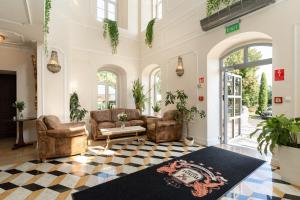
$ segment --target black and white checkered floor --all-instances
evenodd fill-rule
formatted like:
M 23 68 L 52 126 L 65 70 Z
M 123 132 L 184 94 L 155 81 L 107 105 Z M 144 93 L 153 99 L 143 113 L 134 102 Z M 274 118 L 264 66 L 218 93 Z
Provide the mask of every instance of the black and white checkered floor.
M 35 160 L 23 163 L 4 166 L 0 166 L 0 199 L 9 199 L 13 200 L 28 199 L 28 200 L 37 199 L 47 200 L 50 199 L 71 199 L 71 193 L 82 190 L 137 171 L 173 158 L 178 157 L 202 148 L 198 146 L 188 147 L 179 142 L 157 144 L 147 141 L 145 144 L 141 145 L 134 141 L 134 142 L 113 145 L 109 150 L 105 150 L 100 146 L 94 147 L 90 147 L 86 155 L 54 159 L 44 163 L 40 163 Z M 287 199 L 300 200 L 300 188 L 289 184 L 280 180 L 280 176 L 277 174 L 277 170 L 272 169 L 269 164 L 265 164 L 249 177 L 222 198 L 223 199 L 236 199 L 240 200 L 249 199 Z

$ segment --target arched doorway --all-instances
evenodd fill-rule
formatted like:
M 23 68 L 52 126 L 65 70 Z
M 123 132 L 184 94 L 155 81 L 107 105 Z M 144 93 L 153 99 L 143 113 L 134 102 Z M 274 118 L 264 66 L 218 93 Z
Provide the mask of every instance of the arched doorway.
M 220 60 L 220 68 L 222 72 L 223 84 L 222 88 L 223 104 L 223 141 L 225 144 L 229 144 L 256 148 L 257 144 L 255 136 L 251 139 L 250 134 L 255 131 L 258 124 L 267 118 L 272 116 L 272 45 L 269 43 L 260 43 L 252 42 L 246 45 L 243 45 L 228 52 Z
M 207 80 L 207 89 L 206 87 L 207 103 L 206 107 L 207 111 L 207 118 L 206 116 L 207 124 L 207 139 L 211 144 L 223 143 L 225 142 L 224 131 L 224 105 L 223 101 L 224 95 L 223 89 L 224 81 L 223 83 L 224 72 L 221 67 L 221 59 L 229 53 L 238 48 L 249 44 L 258 43 L 272 43 L 272 38 L 268 35 L 263 33 L 257 32 L 246 32 L 231 36 L 215 44 L 207 54 L 207 66 L 206 70 Z

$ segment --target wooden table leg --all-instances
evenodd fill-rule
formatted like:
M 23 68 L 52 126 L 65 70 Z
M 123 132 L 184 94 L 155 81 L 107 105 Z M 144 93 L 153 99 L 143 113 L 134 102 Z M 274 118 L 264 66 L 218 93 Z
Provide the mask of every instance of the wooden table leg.
M 31 145 L 34 143 L 26 143 L 24 142 L 23 131 L 23 121 L 18 121 L 20 122 L 16 122 L 18 123 L 19 131 L 17 133 L 18 139 L 16 143 L 12 149 L 14 150 L 25 146 Z
M 110 138 L 108 134 L 106 141 L 106 145 L 105 150 L 109 149 Z

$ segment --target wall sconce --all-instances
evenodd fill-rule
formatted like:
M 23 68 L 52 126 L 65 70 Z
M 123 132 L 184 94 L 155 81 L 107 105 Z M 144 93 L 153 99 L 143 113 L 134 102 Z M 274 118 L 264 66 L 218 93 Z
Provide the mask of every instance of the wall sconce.
M 48 70 L 53 73 L 57 73 L 61 70 L 61 66 L 59 64 L 58 60 L 57 51 L 52 51 L 51 54 L 51 56 L 48 64 L 47 65 Z
M 178 62 L 176 70 L 176 74 L 180 77 L 184 74 L 184 71 L 182 57 L 180 56 L 178 56 Z

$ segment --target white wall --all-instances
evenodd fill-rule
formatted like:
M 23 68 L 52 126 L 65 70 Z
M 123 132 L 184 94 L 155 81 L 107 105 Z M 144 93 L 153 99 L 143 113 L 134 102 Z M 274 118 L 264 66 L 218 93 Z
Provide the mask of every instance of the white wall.
M 238 32 L 226 35 L 223 25 L 208 32 L 202 32 L 199 20 L 206 16 L 206 1 L 190 0 L 186 1 L 180 0 L 164 0 L 164 18 L 155 25 L 153 49 L 148 49 L 145 45 L 143 36 L 141 39 L 141 75 L 145 68 L 151 64 L 157 64 L 162 67 L 163 73 L 162 78 L 163 84 L 168 86 L 163 88 L 163 93 L 168 90 L 184 89 L 194 104 L 199 93 L 205 95 L 205 102 L 199 102 L 196 104 L 207 112 L 207 118 L 203 120 L 194 122 L 191 130 L 191 134 L 199 144 L 212 145 L 218 143 L 218 137 L 220 134 L 220 124 L 219 67 L 219 61 L 217 57 L 221 56 L 222 52 L 218 52 L 218 47 L 226 49 L 251 39 L 265 40 L 268 39 L 272 41 L 273 47 L 273 68 L 282 67 L 286 68 L 286 80 L 283 82 L 273 82 L 273 96 L 291 97 L 291 102 L 285 102 L 281 105 L 273 105 L 274 114 L 284 113 L 290 116 L 300 115 L 300 109 L 297 103 L 300 99 L 300 95 L 297 89 L 300 85 L 298 78 L 299 74 L 299 43 L 300 37 L 299 30 L 300 15 L 298 9 L 300 6 L 300 1 L 288 0 L 277 1 L 277 3 L 261 10 L 246 16 L 242 18 L 241 28 Z M 175 76 L 176 61 L 175 57 L 183 54 L 183 60 L 185 68 L 185 73 L 182 78 Z M 197 80 L 194 76 L 194 72 L 197 76 L 204 75 L 206 78 L 206 87 L 203 89 L 196 89 Z M 249 32 L 259 32 L 252 34 L 248 35 Z M 256 34 L 257 38 L 250 37 Z M 217 55 L 208 57 L 209 53 L 211 55 Z
M 39 75 L 42 95 L 40 114 L 54 114 L 60 117 L 61 121 L 69 121 L 69 97 L 71 92 L 76 90 L 79 96 L 81 106 L 90 111 L 96 109 L 97 93 L 97 78 L 96 74 L 99 69 L 105 66 L 117 66 L 127 75 L 121 79 L 126 81 L 125 88 L 122 88 L 122 94 L 120 97 L 120 106 L 129 107 L 134 107 L 131 91 L 132 82 L 138 77 L 139 67 L 139 63 L 138 2 L 134 0 L 128 0 L 128 6 L 124 12 L 118 15 L 129 18 L 126 20 L 122 19 L 122 26 L 128 29 L 119 28 L 120 36 L 120 41 L 117 54 L 113 55 L 109 41 L 103 39 L 103 32 L 102 23 L 96 20 L 96 0 L 54 0 L 52 4 L 50 27 L 50 33 L 48 37 L 49 57 L 44 56 L 40 61 L 41 66 Z M 53 74 L 46 69 L 46 65 L 49 59 L 51 50 L 57 50 L 62 68 L 61 73 Z M 88 121 L 89 116 L 88 114 L 85 121 Z M 39 53 L 43 54 L 41 47 Z
M 24 117 L 36 117 L 35 102 L 35 86 L 34 71 L 31 56 L 36 54 L 33 50 L 25 47 L 16 47 L 0 46 L 0 70 L 11 71 L 15 71 L 17 76 L 17 100 L 26 102 L 25 103 Z M 36 135 L 35 122 L 33 121 L 24 123 L 24 138 L 25 142 L 32 141 L 36 140 Z

